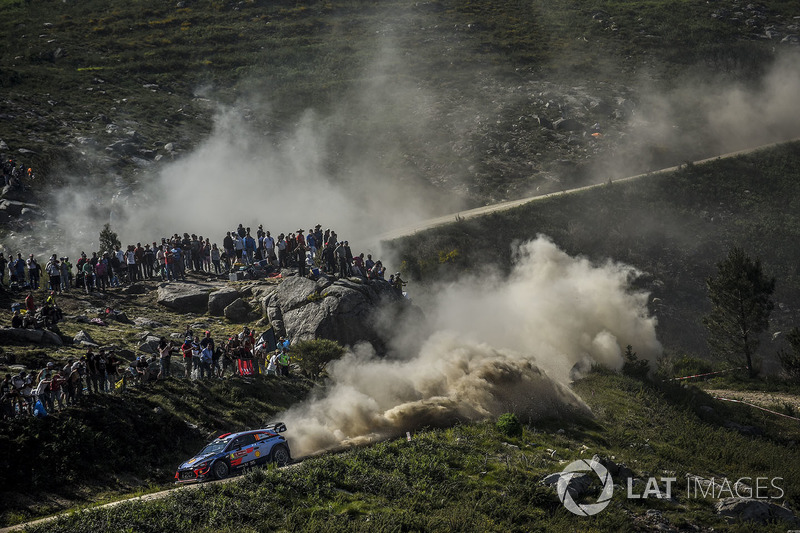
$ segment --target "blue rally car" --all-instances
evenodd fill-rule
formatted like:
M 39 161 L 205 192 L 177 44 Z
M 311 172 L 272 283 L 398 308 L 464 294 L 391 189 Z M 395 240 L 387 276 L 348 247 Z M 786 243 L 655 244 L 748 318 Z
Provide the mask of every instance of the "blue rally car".
M 177 483 L 197 482 L 212 478 L 217 479 L 225 478 L 234 471 L 271 461 L 280 466 L 288 464 L 291 460 L 290 450 L 285 438 L 278 434 L 286 431 L 285 423 L 277 422 L 262 429 L 223 434 L 216 438 L 195 456 L 181 465 L 174 476 Z

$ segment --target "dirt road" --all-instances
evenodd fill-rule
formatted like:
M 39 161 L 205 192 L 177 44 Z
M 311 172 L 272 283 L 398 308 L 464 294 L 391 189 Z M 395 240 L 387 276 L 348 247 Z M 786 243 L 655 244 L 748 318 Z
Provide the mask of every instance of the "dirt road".
M 609 182 L 595 184 L 542 195 L 504 202 L 463 211 L 422 221 L 386 232 L 378 237 L 378 241 L 388 241 L 412 235 L 416 233 L 444 225 L 453 223 L 459 220 L 467 220 L 507 210 L 532 202 L 567 194 L 572 194 L 607 185 Z M 799 138 L 728 153 L 693 162 L 694 165 L 700 165 L 714 161 L 745 155 L 781 144 L 799 141 Z M 678 170 L 681 166 L 674 166 L 655 171 L 610 181 L 614 183 L 622 183 L 671 172 Z

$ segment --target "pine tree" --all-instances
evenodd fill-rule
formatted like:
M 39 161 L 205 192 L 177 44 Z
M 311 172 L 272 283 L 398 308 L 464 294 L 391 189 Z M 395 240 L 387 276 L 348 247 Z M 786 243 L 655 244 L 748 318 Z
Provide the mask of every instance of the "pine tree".
M 121 246 L 121 243 L 116 232 L 112 231 L 109 223 L 106 223 L 100 233 L 99 237 L 100 253 L 107 251 L 112 253 L 117 247 Z
M 717 275 L 707 279 L 708 294 L 712 304 L 711 313 L 705 317 L 703 321 L 709 332 L 709 344 L 713 354 L 735 361 L 744 359 L 749 375 L 754 378 L 753 358 L 760 340 L 760 334 L 767 329 L 770 314 L 774 306 L 771 297 L 775 288 L 775 278 L 771 278 L 764 274 L 760 260 L 750 258 L 741 248 L 732 248 L 726 259 L 717 264 Z

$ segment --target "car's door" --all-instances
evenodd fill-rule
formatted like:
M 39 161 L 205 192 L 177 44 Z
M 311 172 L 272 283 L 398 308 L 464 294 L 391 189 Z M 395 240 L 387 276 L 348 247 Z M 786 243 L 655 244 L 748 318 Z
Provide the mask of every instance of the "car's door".
M 255 461 L 260 464 L 266 462 L 269 458 L 269 454 L 271 446 L 270 439 L 275 435 L 267 432 L 262 432 L 254 434 L 255 440 L 255 448 L 256 446 L 255 454 L 256 456 Z

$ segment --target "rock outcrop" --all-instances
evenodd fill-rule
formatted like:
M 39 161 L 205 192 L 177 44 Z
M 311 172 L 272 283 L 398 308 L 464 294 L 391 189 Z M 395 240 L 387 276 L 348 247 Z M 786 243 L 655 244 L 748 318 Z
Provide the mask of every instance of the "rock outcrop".
M 304 339 L 323 338 L 337 341 L 345 345 L 352 345 L 364 341 L 371 343 L 376 350 L 383 351 L 388 336 L 390 324 L 400 315 L 420 317 L 422 313 L 387 282 L 378 280 L 366 281 L 354 278 L 335 281 L 321 280 L 317 282 L 303 277 L 290 277 L 277 286 L 274 291 L 262 299 L 262 312 L 279 334 L 285 334 L 295 341 Z
M 236 323 L 245 322 L 248 318 L 252 308 L 241 298 L 236 298 L 232 303 L 224 308 L 224 316 L 229 320 Z
M 207 309 L 209 300 L 209 296 L 208 287 L 182 283 L 161 283 L 158 288 L 158 293 L 157 302 L 161 305 L 175 311 L 186 313 L 190 312 L 195 313 L 205 313 Z
M 63 346 L 63 342 L 60 336 L 50 330 L 37 329 L 9 328 L 0 328 L 0 345 L 4 345 L 10 343 L 28 343 L 33 344 Z
M 717 514 L 733 519 L 737 519 L 746 522 L 752 522 L 764 524 L 777 521 L 781 521 L 796 525 L 798 522 L 792 511 L 786 508 L 771 502 L 760 499 L 730 497 L 719 500 L 716 505 Z
M 80 345 L 96 347 L 99 346 L 92 338 L 88 333 L 81 329 L 73 338 L 73 344 Z
M 208 313 L 212 316 L 223 316 L 225 309 L 240 297 L 239 291 L 233 287 L 226 287 L 210 293 L 208 299 Z

